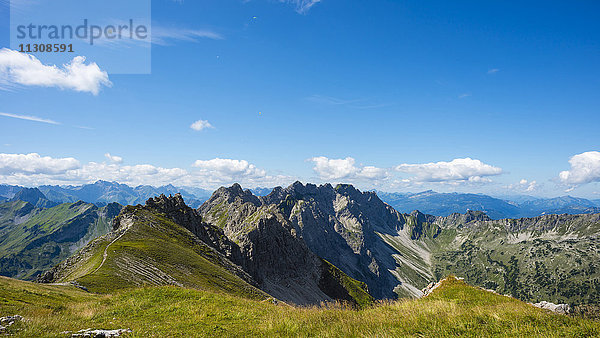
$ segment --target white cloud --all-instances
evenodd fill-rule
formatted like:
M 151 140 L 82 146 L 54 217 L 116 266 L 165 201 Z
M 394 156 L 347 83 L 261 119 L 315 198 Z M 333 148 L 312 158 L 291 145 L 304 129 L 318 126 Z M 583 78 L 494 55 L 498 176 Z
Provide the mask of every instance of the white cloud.
M 123 162 L 123 158 L 119 156 L 112 155 L 109 153 L 107 153 L 104 155 L 110 162 L 115 163 L 121 163 Z
M 600 182 L 600 152 L 596 151 L 591 151 L 575 155 L 570 158 L 569 162 L 571 167 L 570 170 L 560 172 L 559 178 L 562 183 L 573 186 L 594 182 Z
M 460 95 L 457 97 L 460 99 L 463 99 L 471 96 L 473 95 L 469 93 L 465 93 Z
M 314 157 L 308 160 L 314 163 L 314 167 L 313 170 L 318 174 L 321 179 L 326 181 L 347 179 L 348 180 L 358 180 L 362 179 L 369 180 L 379 180 L 386 179 L 389 175 L 386 169 L 379 168 L 372 166 L 357 167 L 355 164 L 355 159 L 351 157 L 348 157 L 344 159 L 332 159 L 322 156 L 318 157 Z
M 190 128 L 197 131 L 201 131 L 205 129 L 209 129 L 214 128 L 207 120 L 200 120 L 196 121 L 190 125 Z
M 535 191 L 537 190 L 539 186 L 537 182 L 538 181 L 532 180 L 534 181 L 530 181 L 526 179 L 522 179 L 516 184 L 511 184 L 506 187 L 510 190 L 517 190 L 517 191 L 530 193 Z
M 335 180 L 347 178 L 355 174 L 359 170 L 354 166 L 355 162 L 354 158 L 349 157 L 342 159 L 330 159 L 326 157 L 320 156 L 322 157 L 315 157 L 310 159 L 315 165 L 313 169 L 322 179 L 327 180 Z
M 494 68 L 493 69 L 489 69 L 487 73 L 491 75 L 494 74 L 498 73 L 500 70 L 501 69 Z
M 410 180 L 414 182 L 451 182 L 458 183 L 462 182 L 483 183 L 492 181 L 488 177 L 502 174 L 502 169 L 484 163 L 479 160 L 468 158 L 462 159 L 455 159 L 449 162 L 440 162 L 421 164 L 401 164 L 396 167 L 397 171 L 414 175 Z
M 259 168 L 245 160 L 240 160 L 215 158 L 210 160 L 198 160 L 193 163 L 192 166 L 199 169 L 205 175 L 217 180 L 228 181 L 246 178 L 257 178 L 264 177 L 267 175 L 265 170 Z
M 0 154 L 0 175 L 29 174 L 62 174 L 69 170 L 79 168 L 80 162 L 73 158 L 60 158 L 42 157 L 36 153 L 32 153 L 28 154 Z
M 106 71 L 102 71 L 96 63 L 91 63 L 85 64 L 85 57 L 81 56 L 77 56 L 72 59 L 70 63 L 63 65 L 61 69 L 55 65 L 45 65 L 34 56 L 5 48 L 0 49 L 0 87 L 20 85 L 27 86 L 57 87 L 63 89 L 74 90 L 80 92 L 87 92 L 97 95 L 102 86 L 111 86 L 112 84 L 109 80 L 108 75 Z
M 375 180 L 376 179 L 383 179 L 388 178 L 389 174 L 387 170 L 382 168 L 378 168 L 373 166 L 365 166 L 357 173 L 357 177 L 362 178 Z
M 0 112 L 0 116 L 2 116 L 19 119 L 37 122 L 40 122 L 50 124 L 58 125 L 61 123 L 52 120 L 38 117 L 34 116 L 24 115 L 15 114 L 5 113 Z

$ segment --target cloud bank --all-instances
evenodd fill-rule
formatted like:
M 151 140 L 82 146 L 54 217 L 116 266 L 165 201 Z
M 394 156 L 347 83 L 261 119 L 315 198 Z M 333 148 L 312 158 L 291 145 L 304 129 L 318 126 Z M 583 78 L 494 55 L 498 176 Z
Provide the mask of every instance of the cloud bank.
M 85 184 L 95 182 L 99 180 L 114 181 L 134 186 L 141 185 L 163 185 L 170 184 L 208 188 L 212 188 L 237 182 L 249 186 L 272 186 L 290 184 L 294 179 L 281 175 L 270 175 L 265 171 L 244 160 L 224 159 L 198 160 L 193 163 L 189 169 L 181 168 L 166 168 L 149 164 L 127 165 L 122 165 L 123 158 L 105 153 L 106 162 L 91 162 L 83 164 L 74 158 L 61 158 L 43 157 L 36 153 L 30 154 L 0 154 L 0 183 L 30 186 L 35 186 L 47 184 Z

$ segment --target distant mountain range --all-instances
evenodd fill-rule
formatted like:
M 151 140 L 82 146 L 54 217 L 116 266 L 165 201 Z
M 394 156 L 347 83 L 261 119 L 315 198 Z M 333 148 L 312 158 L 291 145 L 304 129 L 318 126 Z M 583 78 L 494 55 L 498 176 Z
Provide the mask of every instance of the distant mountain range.
M 529 196 L 511 196 L 512 200 L 497 198 L 481 194 L 451 193 L 438 193 L 431 190 L 418 193 L 394 193 L 376 192 L 380 198 L 400 212 L 407 213 L 418 210 L 424 213 L 439 216 L 448 216 L 453 213 L 464 213 L 470 210 L 485 212 L 491 219 L 534 217 L 549 214 L 581 214 L 600 213 L 600 200 L 593 201 L 586 199 L 567 196 L 552 198 L 537 198 Z
M 111 203 L 103 207 L 99 207 L 93 204 L 81 202 L 58 204 L 39 197 L 40 192 L 36 189 L 27 189 L 26 193 L 19 195 L 31 201 L 19 200 L 17 195 L 9 202 L 0 203 L 0 275 L 23 279 L 31 279 L 65 259 L 96 237 L 108 233 L 112 228 L 112 219 L 119 214 L 122 207 L 116 203 Z
M 600 200 L 592 200 L 567 196 L 552 198 L 540 198 L 524 195 L 504 196 L 496 197 L 480 194 L 458 193 L 440 193 L 430 190 L 418 193 L 390 193 L 379 191 L 375 192 L 380 198 L 400 212 L 407 213 L 418 210 L 424 213 L 439 216 L 447 216 L 453 213 L 464 213 L 470 210 L 485 212 L 491 219 L 534 217 L 549 214 L 579 214 L 600 213 Z M 103 206 L 109 203 L 118 203 L 122 205 L 133 205 L 142 204 L 150 198 L 163 194 L 167 196 L 180 193 L 188 206 L 197 208 L 211 197 L 212 191 L 200 188 L 190 187 L 176 187 L 172 185 L 157 187 L 144 185 L 134 187 L 114 182 L 99 181 L 95 183 L 79 186 L 54 186 L 46 185 L 38 187 L 42 195 L 31 189 L 24 190 L 20 186 L 0 185 L 0 202 L 11 200 L 22 200 L 27 201 L 38 207 L 50 207 L 57 204 L 81 201 Z M 257 187 L 249 190 L 256 196 L 266 196 L 274 189 Z M 38 199 L 50 204 L 44 206 L 38 204 Z
M 96 183 L 79 186 L 58 186 L 44 185 L 37 188 L 44 195 L 45 199 L 57 203 L 71 203 L 79 201 L 83 201 L 87 203 L 92 203 L 101 206 L 111 203 L 118 203 L 124 205 L 132 205 L 143 204 L 149 198 L 163 194 L 167 195 L 173 195 L 180 192 L 187 204 L 193 207 L 198 207 L 211 196 L 212 192 L 201 188 L 183 187 L 176 187 L 172 185 L 168 185 L 159 187 L 144 185 L 133 187 L 115 182 L 97 181 Z M 22 187 L 6 185 L 0 185 L 0 197 L 9 200 L 14 198 L 21 191 Z M 35 192 L 29 191 L 30 194 Z

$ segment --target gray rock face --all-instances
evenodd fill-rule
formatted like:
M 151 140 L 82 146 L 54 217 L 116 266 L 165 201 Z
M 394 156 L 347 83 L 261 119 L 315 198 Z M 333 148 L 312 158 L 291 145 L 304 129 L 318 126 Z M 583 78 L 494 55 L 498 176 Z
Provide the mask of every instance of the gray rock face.
M 207 222 L 223 227 L 224 234 L 240 246 L 242 255 L 241 266 L 258 281 L 262 290 L 281 300 L 298 304 L 312 304 L 332 299 L 319 286 L 324 267 L 320 259 L 308 249 L 306 245 L 299 237 L 294 227 L 279 211 L 275 205 L 262 205 L 261 201 L 248 190 L 242 190 L 240 186 L 236 184 L 229 188 L 221 188 L 216 191 L 211 198 L 200 207 L 200 211 Z
M 349 185 L 339 185 L 335 188 L 328 184 L 319 186 L 297 182 L 286 188 L 277 187 L 268 195 L 260 198 L 252 195 L 249 190 L 242 190 L 238 184 L 228 188 L 221 188 L 203 205 L 199 209 L 205 220 L 222 228 L 227 236 L 237 242 L 248 257 L 255 256 L 256 240 L 260 237 L 293 238 L 294 245 L 281 243 L 281 251 L 271 247 L 266 252 L 273 257 L 279 259 L 288 255 L 298 256 L 298 252 L 309 251 L 301 263 L 285 262 L 298 267 L 308 265 L 314 260 L 311 255 L 325 259 L 353 278 L 366 283 L 371 294 L 377 298 L 397 298 L 394 290 L 401 282 L 395 273 L 400 263 L 396 257 L 398 250 L 384 241 L 384 236 L 396 236 L 400 233 L 404 233 L 408 240 L 424 236 L 424 229 L 419 225 L 430 216 L 421 214 L 413 216 L 402 215 L 383 202 L 372 192 L 361 192 Z M 420 291 L 414 287 L 409 293 L 417 295 Z M 319 271 L 311 271 L 312 276 L 316 276 Z M 288 235 L 282 237 L 281 228 Z M 306 270 L 301 273 L 306 276 L 310 271 Z M 297 252 L 290 252 L 291 248 L 296 248 Z M 248 270 L 253 270 L 254 266 L 248 266 Z M 252 258 L 247 264 L 254 264 Z M 289 271 L 290 276 L 295 272 Z M 409 218 L 411 223 L 407 224 Z
M 318 186 L 311 184 L 304 185 L 298 181 L 287 188 L 275 188 L 272 193 L 260 200 L 265 204 L 274 204 L 281 210 L 285 218 L 290 222 L 309 248 L 317 255 L 329 261 L 353 278 L 367 283 L 370 293 L 377 298 L 395 298 L 394 288 L 400 283 L 389 270 L 395 270 L 397 265 L 392 255 L 392 250 L 377 233 L 395 233 L 405 228 L 405 219 L 392 208 L 381 201 L 375 193 L 369 192 L 362 193 L 349 185 L 340 185 L 335 188 L 328 184 Z

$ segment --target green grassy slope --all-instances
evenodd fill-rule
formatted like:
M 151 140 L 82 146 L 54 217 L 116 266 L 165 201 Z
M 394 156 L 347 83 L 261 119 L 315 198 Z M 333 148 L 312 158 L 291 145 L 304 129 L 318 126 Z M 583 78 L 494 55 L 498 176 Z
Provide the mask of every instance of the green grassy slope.
M 370 306 L 374 303 L 374 298 L 369 294 L 367 285 L 350 277 L 343 272 L 328 261 L 321 259 L 324 265 L 324 270 L 320 282 L 323 289 L 331 288 L 331 284 L 335 284 L 341 286 L 343 295 L 338 295 L 337 299 L 345 300 L 350 302 L 360 308 L 364 308 Z
M 0 278 L 0 316 L 19 314 L 25 317 L 25 321 L 9 328 L 9 332 L 24 337 L 46 337 L 63 336 L 60 332 L 77 330 L 88 327 L 109 329 L 128 328 L 133 330 L 132 336 L 320 336 L 346 337 L 379 336 L 428 336 L 435 337 L 464 336 L 579 337 L 600 335 L 600 322 L 553 314 L 508 297 L 500 296 L 470 286 L 451 278 L 426 298 L 382 303 L 359 311 L 338 306 L 301 308 L 198 290 L 166 286 L 126 290 L 110 295 L 91 295 L 71 287 L 51 286 Z
M 600 239 L 597 235 L 600 231 L 600 222 L 595 221 L 594 215 L 573 216 L 559 215 L 549 215 L 537 225 L 534 221 L 528 221 L 531 225 L 527 228 L 520 227 L 517 220 L 490 221 L 457 230 L 445 229 L 442 235 L 453 239 L 433 250 L 432 267 L 436 279 L 452 273 L 465 278 L 467 282 L 513 296 L 526 301 L 537 302 L 544 300 L 556 303 L 567 303 L 572 306 L 600 303 Z
M 123 213 L 131 221 L 130 225 L 118 232 L 96 239 L 69 262 L 65 263 L 56 281 L 61 282 L 76 281 L 93 292 L 102 293 L 110 293 L 122 289 L 148 286 L 173 285 L 218 292 L 223 292 L 249 298 L 264 299 L 269 296 L 249 284 L 245 274 L 235 266 L 201 241 L 188 230 L 159 214 L 141 207 L 127 206 Z
M 0 204 L 0 275 L 8 276 L 23 279 L 32 279 L 38 274 L 48 269 L 66 258 L 93 238 L 105 234 L 110 231 L 112 218 L 120 211 L 120 206 L 114 204 L 101 208 L 83 202 L 62 204 L 51 208 L 37 208 L 28 203 L 21 201 L 14 201 Z

